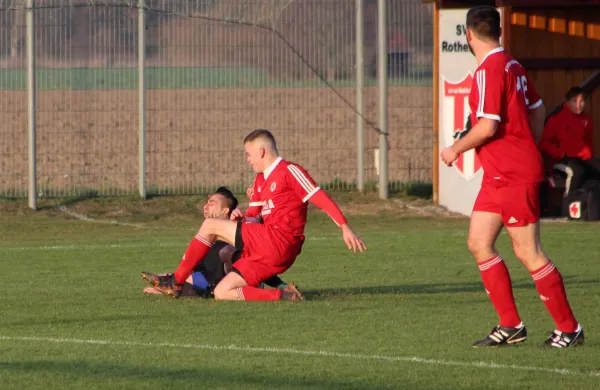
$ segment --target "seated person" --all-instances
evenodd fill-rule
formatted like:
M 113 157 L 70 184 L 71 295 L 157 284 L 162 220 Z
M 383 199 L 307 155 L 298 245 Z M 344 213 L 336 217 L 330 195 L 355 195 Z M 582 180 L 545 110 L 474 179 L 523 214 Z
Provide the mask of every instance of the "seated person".
M 550 169 L 564 165 L 563 169 L 567 175 L 566 186 L 564 196 L 567 197 L 570 191 L 580 188 L 588 178 L 600 178 L 600 158 L 593 158 L 593 129 L 591 117 L 583 112 L 585 105 L 585 93 L 580 87 L 572 87 L 566 95 L 566 101 L 558 112 L 549 118 L 546 123 L 539 146 L 546 159 L 547 165 Z
M 199 296 L 207 298 L 212 296 L 212 291 L 214 288 L 232 268 L 232 264 L 239 259 L 241 251 L 223 241 L 216 241 L 204 261 L 198 265 L 186 282 L 183 293 L 184 296 Z M 203 208 L 205 218 L 216 218 L 229 219 L 232 211 L 236 209 L 238 204 L 237 198 L 225 187 L 220 187 L 214 194 L 210 195 L 208 200 Z M 282 281 L 278 276 L 274 276 L 263 283 L 271 287 L 279 288 L 285 291 L 295 291 L 301 296 L 294 283 L 288 284 Z M 161 294 L 161 292 L 153 287 L 148 287 L 144 289 L 144 293 L 151 294 Z M 147 281 L 151 281 L 151 274 L 148 272 L 142 272 L 141 277 Z

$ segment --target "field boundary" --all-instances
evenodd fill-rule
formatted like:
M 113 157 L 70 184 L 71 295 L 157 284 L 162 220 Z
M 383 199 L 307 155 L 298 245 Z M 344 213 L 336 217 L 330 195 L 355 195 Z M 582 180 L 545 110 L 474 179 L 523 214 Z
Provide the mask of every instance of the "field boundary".
M 480 361 L 465 362 L 414 356 L 401 356 L 369 355 L 319 350 L 302 350 L 290 348 L 255 347 L 250 346 L 228 345 L 196 344 L 152 343 L 129 341 L 64 338 L 19 336 L 10 336 L 0 335 L 0 340 L 20 342 L 38 342 L 68 344 L 116 346 L 143 347 L 159 348 L 164 347 L 179 349 L 194 349 L 218 351 L 231 351 L 249 353 L 264 353 L 290 355 L 299 355 L 311 357 L 340 358 L 340 359 L 400 362 L 470 368 L 514 370 L 586 377 L 600 377 L 600 372 L 584 372 L 563 368 L 553 368 L 533 366 L 517 365 Z

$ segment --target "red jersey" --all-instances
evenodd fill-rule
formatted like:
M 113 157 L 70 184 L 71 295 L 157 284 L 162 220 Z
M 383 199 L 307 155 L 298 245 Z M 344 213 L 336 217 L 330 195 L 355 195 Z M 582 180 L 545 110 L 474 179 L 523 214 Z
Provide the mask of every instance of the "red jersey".
M 557 160 L 565 156 L 573 158 L 579 158 L 583 160 L 590 160 L 593 156 L 593 127 L 591 118 L 587 115 L 583 113 L 579 115 L 574 113 L 564 104 L 563 108 L 556 114 L 550 117 L 547 122 L 539 145 L 541 150 L 549 156 Z
M 279 158 L 262 173 L 258 174 L 255 179 L 249 208 L 245 215 L 252 217 L 260 214 L 265 225 L 269 225 L 288 236 L 304 240 L 304 229 L 307 219 L 308 200 L 320 189 L 306 171 L 302 167 Z
M 469 97 L 470 115 L 474 126 L 481 117 L 499 121 L 497 133 L 486 143 L 475 149 L 484 170 L 483 183 L 494 186 L 510 186 L 543 181 L 543 162 L 533 136 L 529 120 L 529 111 L 542 105 L 541 99 L 522 66 L 501 48 L 496 48 L 488 54 L 476 70 Z

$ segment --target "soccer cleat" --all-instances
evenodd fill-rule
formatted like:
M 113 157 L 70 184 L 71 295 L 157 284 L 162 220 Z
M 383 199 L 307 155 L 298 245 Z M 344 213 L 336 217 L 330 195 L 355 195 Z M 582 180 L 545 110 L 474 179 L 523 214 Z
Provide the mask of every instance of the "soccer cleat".
M 153 286 L 157 283 L 158 283 L 160 279 L 165 277 L 168 275 L 164 274 L 154 274 L 150 272 L 144 271 L 142 271 L 141 274 L 142 279 L 148 283 L 149 284 Z
M 147 281 L 163 294 L 174 298 L 178 298 L 182 295 L 183 289 L 183 285 L 177 284 L 175 278 L 173 274 L 160 275 L 154 274 L 147 272 L 142 272 L 141 275 L 143 279 Z
M 583 328 L 579 325 L 577 331 L 568 333 L 555 330 L 552 333 L 549 337 L 541 346 L 547 348 L 564 348 L 580 346 L 584 344 L 584 335 Z
M 143 291 L 144 294 L 157 295 L 162 295 L 162 292 L 158 290 L 154 287 L 145 287 Z
M 281 291 L 280 300 L 299 301 L 303 301 L 304 297 L 293 283 L 289 283 L 285 288 L 281 289 Z
M 484 339 L 476 341 L 473 345 L 474 348 L 479 348 L 496 347 L 524 342 L 527 337 L 527 332 L 525 327 L 521 322 L 520 326 L 513 328 L 498 326 L 492 329 L 489 335 Z
M 298 300 L 304 300 L 304 297 L 296 285 L 292 282 L 290 282 L 290 283 L 281 288 L 282 292 L 282 297 L 284 292 L 291 293 L 295 294 Z M 291 299 L 294 300 L 296 299 Z

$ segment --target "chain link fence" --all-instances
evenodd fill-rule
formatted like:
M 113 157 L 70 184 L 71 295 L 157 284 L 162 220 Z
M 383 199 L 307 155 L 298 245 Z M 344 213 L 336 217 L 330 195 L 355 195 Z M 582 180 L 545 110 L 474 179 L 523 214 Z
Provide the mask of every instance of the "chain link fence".
M 254 128 L 268 128 L 275 134 L 282 156 L 306 167 L 321 185 L 331 190 L 355 189 L 357 176 L 357 116 L 352 106 L 356 100 L 356 4 L 354 0 L 131 0 L 46 0 L 33 2 L 33 11 L 27 11 L 26 2 L 0 0 L 0 89 L 2 117 L 0 124 L 0 193 L 4 196 L 27 196 L 27 86 L 25 12 L 34 12 L 35 35 L 37 152 L 37 190 L 39 196 L 129 195 L 138 193 L 139 107 L 140 86 L 145 90 L 145 181 L 148 194 L 179 194 L 206 193 L 223 184 L 239 192 L 252 183 L 253 175 L 244 160 L 242 138 Z M 431 182 L 432 54 L 432 8 L 418 0 L 388 0 L 388 46 L 389 180 L 392 191 L 412 182 Z M 377 122 L 377 0 L 364 0 L 364 117 L 371 122 Z M 378 176 L 378 134 L 365 125 L 364 150 L 364 175 L 366 188 L 375 188 Z M 140 38 L 140 7 L 143 11 L 144 60 L 143 85 L 138 82 L 138 54 Z

